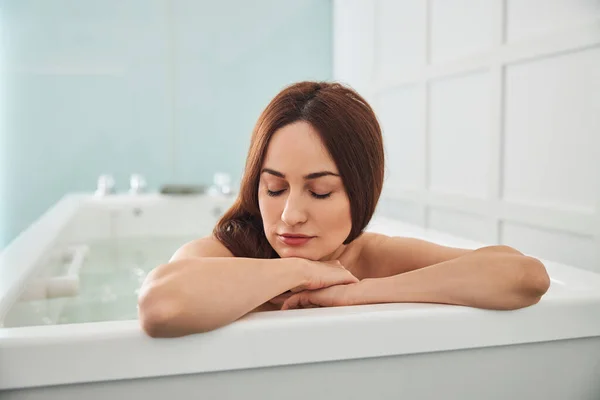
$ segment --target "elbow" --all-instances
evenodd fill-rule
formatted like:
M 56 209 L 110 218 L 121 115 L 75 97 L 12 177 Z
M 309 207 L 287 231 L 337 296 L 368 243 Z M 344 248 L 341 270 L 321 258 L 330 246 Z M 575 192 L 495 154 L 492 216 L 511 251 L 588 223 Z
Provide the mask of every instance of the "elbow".
M 515 280 L 513 285 L 494 309 L 503 310 L 516 310 L 528 307 L 539 303 L 544 294 L 549 290 L 550 284 L 550 278 L 543 263 L 537 259 L 527 256 L 521 256 L 517 259 L 521 262 L 515 262 Z
M 153 338 L 173 338 L 198 333 L 203 333 L 220 327 L 214 319 L 200 308 L 196 306 L 203 303 L 202 299 L 195 298 L 191 299 L 185 297 L 186 290 L 182 290 L 180 276 L 164 273 L 165 266 L 159 266 L 148 275 L 140 290 L 138 298 L 138 317 L 141 329 L 149 336 Z M 189 306 L 194 303 L 196 307 Z
M 161 304 L 158 304 L 152 300 L 142 299 L 139 303 L 139 319 L 141 328 L 150 338 L 175 338 L 195 334 L 208 332 L 217 328 L 220 326 L 194 323 L 190 321 L 186 321 L 184 316 L 179 312 L 180 308 L 173 302 L 166 301 Z
M 533 305 L 538 303 L 546 292 L 548 291 L 551 283 L 550 278 L 544 265 L 541 261 L 533 257 L 525 256 L 523 259 L 522 272 L 523 270 L 522 279 L 523 296 L 525 299 L 525 306 Z
M 174 327 L 173 320 L 176 314 L 176 308 L 174 299 L 169 298 L 162 293 L 161 287 L 151 284 L 142 287 L 138 300 L 138 315 L 141 328 L 147 335 L 153 338 L 162 338 L 178 336 L 171 329 Z
M 173 281 L 175 280 L 170 272 L 169 264 L 164 264 L 159 266 L 149 273 L 142 285 L 139 292 L 138 299 L 138 317 L 141 329 L 149 336 L 155 338 L 161 338 L 181 336 L 177 330 L 177 319 L 179 318 L 181 301 L 178 290 L 173 290 Z

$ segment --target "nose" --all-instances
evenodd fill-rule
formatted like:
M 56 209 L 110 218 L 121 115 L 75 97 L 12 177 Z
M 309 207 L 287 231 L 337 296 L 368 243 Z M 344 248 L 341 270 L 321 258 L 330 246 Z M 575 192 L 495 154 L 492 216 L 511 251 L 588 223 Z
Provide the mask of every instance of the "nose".
M 307 214 L 301 198 L 292 194 L 290 194 L 286 200 L 286 204 L 281 216 L 281 220 L 288 226 L 292 226 L 304 223 L 307 219 Z

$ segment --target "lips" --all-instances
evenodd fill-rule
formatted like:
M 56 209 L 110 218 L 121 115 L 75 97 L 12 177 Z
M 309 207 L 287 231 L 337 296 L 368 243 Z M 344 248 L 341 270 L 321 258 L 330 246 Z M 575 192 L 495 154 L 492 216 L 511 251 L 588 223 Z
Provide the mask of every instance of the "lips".
M 314 237 L 300 234 L 280 234 L 282 235 L 278 235 L 279 240 L 285 244 L 291 246 L 300 246 L 305 244 L 309 242 Z

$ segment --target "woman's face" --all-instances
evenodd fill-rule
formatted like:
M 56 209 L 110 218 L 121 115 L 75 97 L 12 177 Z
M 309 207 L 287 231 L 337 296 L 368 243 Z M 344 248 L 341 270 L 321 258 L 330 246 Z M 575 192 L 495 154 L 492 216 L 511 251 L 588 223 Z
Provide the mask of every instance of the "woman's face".
M 328 260 L 336 257 L 351 229 L 351 216 L 349 200 L 335 163 L 324 146 L 318 134 L 309 123 L 302 121 L 282 127 L 271 138 L 261 171 L 258 197 L 265 233 L 270 244 L 281 257 L 297 257 L 315 260 Z

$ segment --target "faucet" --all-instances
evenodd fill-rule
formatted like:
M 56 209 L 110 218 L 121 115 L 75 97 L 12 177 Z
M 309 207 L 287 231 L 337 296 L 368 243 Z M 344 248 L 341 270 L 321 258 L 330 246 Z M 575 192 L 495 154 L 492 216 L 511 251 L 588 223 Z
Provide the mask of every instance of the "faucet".
M 135 173 L 130 176 L 130 186 L 129 193 L 132 194 L 139 194 L 144 192 L 146 188 L 146 181 L 144 177 L 140 174 L 135 174 Z
M 98 177 L 97 184 L 97 188 L 95 192 L 95 196 L 104 196 L 116 193 L 115 192 L 115 180 L 110 174 L 104 174 Z
M 231 186 L 231 177 L 228 173 L 216 172 L 213 177 L 213 186 L 210 187 L 209 192 L 212 195 L 224 195 L 228 196 L 233 194 L 233 190 Z

